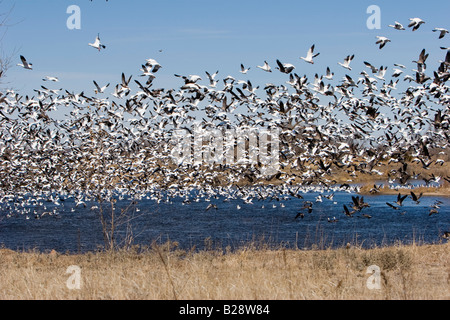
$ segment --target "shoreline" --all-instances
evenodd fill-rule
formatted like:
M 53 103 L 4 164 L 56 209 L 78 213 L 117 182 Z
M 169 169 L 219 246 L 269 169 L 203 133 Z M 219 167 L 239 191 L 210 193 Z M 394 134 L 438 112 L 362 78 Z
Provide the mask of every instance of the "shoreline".
M 383 186 L 375 192 L 371 192 L 372 187 L 373 189 L 373 184 L 366 184 L 359 190 L 358 194 L 365 195 L 374 195 L 374 196 L 378 195 L 382 196 L 383 195 L 396 195 L 400 193 L 406 194 L 410 194 L 411 191 L 418 195 L 422 193 L 422 196 L 427 197 L 431 197 L 435 196 L 442 197 L 450 197 L 450 187 L 446 186 L 436 186 L 438 187 L 433 186 L 427 187 L 421 186 L 408 188 L 408 187 L 399 186 L 394 188 Z
M 274 243 L 255 240 L 251 240 L 234 247 L 228 246 L 224 247 L 220 246 L 216 246 L 212 243 L 203 247 L 199 248 L 195 245 L 191 247 L 181 247 L 177 241 L 167 240 L 164 242 L 159 242 L 153 241 L 151 245 L 134 244 L 127 247 L 119 247 L 112 250 L 106 249 L 101 246 L 94 250 L 89 250 L 82 252 L 69 251 L 61 252 L 55 249 L 51 249 L 40 250 L 39 248 L 19 249 L 12 249 L 0 244 L 0 258 L 9 255 L 39 255 L 52 257 L 63 256 L 69 257 L 86 256 L 100 254 L 112 255 L 122 253 L 132 253 L 138 255 L 146 255 L 156 247 L 164 248 L 164 250 L 182 252 L 192 254 L 222 253 L 224 255 L 234 254 L 243 250 L 264 251 L 287 251 L 310 252 L 339 251 L 339 250 L 352 248 L 365 251 L 399 247 L 409 247 L 438 246 L 450 244 L 450 231 L 446 238 L 442 234 L 436 242 L 426 242 L 420 239 L 415 239 L 405 242 L 400 240 L 390 243 L 378 244 L 374 244 L 370 246 L 363 246 L 364 240 L 360 240 L 355 243 L 348 242 L 337 245 L 323 245 L 319 239 L 318 243 L 303 247 L 297 246 L 286 246 L 286 243 Z M 205 242 L 210 241 L 210 238 L 205 238 Z

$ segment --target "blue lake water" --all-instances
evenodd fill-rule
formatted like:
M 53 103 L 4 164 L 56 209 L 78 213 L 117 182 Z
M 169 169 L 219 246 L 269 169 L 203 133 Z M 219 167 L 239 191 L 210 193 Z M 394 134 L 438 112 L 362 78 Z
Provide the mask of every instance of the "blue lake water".
M 214 248 L 237 248 L 251 242 L 277 246 L 300 248 L 322 248 L 343 246 L 347 243 L 356 244 L 366 247 L 389 245 L 397 243 L 437 243 L 445 240 L 441 237 L 443 231 L 450 231 L 450 197 L 422 197 L 418 205 L 408 197 L 398 211 L 387 206 L 386 202 L 394 203 L 397 199 L 396 195 L 384 195 L 364 196 L 364 200 L 371 206 L 349 217 L 344 214 L 343 205 L 351 206 L 352 194 L 345 192 L 336 192 L 332 201 L 323 197 L 321 202 L 316 201 L 319 193 L 311 192 L 303 195 L 304 199 L 292 198 L 288 200 L 269 200 L 259 201 L 254 198 L 251 205 L 240 199 L 229 199 L 221 197 L 184 204 L 181 198 L 172 199 L 169 203 L 145 199 L 140 200 L 128 213 L 135 218 L 129 223 L 119 227 L 117 237 L 119 244 L 125 235 L 132 235 L 134 244 L 149 245 L 155 240 L 162 243 L 168 240 L 178 242 L 180 248 L 189 249 L 195 246 L 198 250 L 210 245 Z M 45 203 L 47 212 L 56 209 L 56 215 L 45 215 L 39 219 L 34 219 L 32 215 L 16 215 L 0 220 L 0 245 L 11 249 L 48 251 L 54 249 L 60 252 L 82 252 L 98 250 L 104 245 L 97 209 L 91 209 L 94 204 L 90 203 L 85 206 L 75 207 L 74 201 L 69 199 L 56 206 L 52 203 Z M 439 213 L 429 215 L 431 207 L 436 201 L 440 201 Z M 130 200 L 118 201 L 116 212 L 130 205 Z M 303 207 L 304 201 L 313 201 L 313 211 L 309 214 Z M 216 204 L 218 209 L 205 210 L 209 204 Z M 299 211 L 304 212 L 304 218 L 294 218 Z M 361 212 L 370 215 L 370 219 L 361 216 Z M 336 217 L 337 222 L 328 222 L 328 218 L 332 219 Z

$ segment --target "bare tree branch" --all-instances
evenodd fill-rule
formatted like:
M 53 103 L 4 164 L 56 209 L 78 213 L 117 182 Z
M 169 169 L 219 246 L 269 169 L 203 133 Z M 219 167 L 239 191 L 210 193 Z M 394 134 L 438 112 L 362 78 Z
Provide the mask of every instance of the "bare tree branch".
M 9 19 L 14 6 L 6 10 L 2 8 L 3 1 L 0 0 L 0 84 L 3 84 L 5 79 L 7 70 L 11 67 L 12 63 L 13 56 L 17 53 L 15 49 L 13 52 L 8 53 L 4 51 L 3 41 L 9 27 L 13 26 L 15 24 L 10 23 Z

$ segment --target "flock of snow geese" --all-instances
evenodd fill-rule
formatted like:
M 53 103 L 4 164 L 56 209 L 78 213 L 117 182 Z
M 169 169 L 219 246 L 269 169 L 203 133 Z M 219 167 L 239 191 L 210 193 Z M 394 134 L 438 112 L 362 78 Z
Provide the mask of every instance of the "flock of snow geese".
M 110 84 L 93 83 L 93 94 L 50 88 L 42 85 L 31 98 L 10 89 L 0 96 L 0 202 L 7 213 L 17 212 L 34 217 L 55 213 L 38 211 L 48 202 L 58 205 L 72 197 L 76 206 L 85 206 L 91 200 L 99 202 L 128 197 L 139 199 L 145 197 L 159 201 L 169 201 L 174 197 L 182 197 L 185 205 L 201 199 L 208 200 L 214 197 L 239 198 L 251 205 L 253 200 L 303 198 L 302 193 L 314 190 L 329 198 L 337 191 L 357 192 L 357 188 L 348 183 L 340 184 L 333 180 L 333 174 L 345 172 L 356 181 L 359 174 L 373 175 L 374 181 L 382 174 L 387 164 L 396 168 L 389 171 L 390 181 L 405 186 L 413 179 L 435 182 L 450 181 L 450 176 L 419 175 L 410 169 L 412 163 L 420 163 L 425 170 L 443 165 L 447 160 L 450 143 L 450 99 L 448 83 L 450 76 L 450 48 L 441 47 L 443 54 L 437 70 L 429 71 L 427 67 L 429 55 L 425 49 L 415 55 L 414 67 L 408 75 L 406 65 L 395 64 L 389 80 L 387 66 L 379 68 L 364 60 L 364 70 L 353 76 L 355 53 L 337 64 L 349 72 L 333 85 L 334 75 L 330 66 L 323 75 L 316 74 L 311 82 L 306 75 L 299 76 L 294 65 L 276 60 L 276 70 L 286 75 L 286 82 L 279 85 L 268 83 L 264 86 L 254 86 L 250 81 L 228 76 L 219 81 L 218 72 L 205 72 L 207 78 L 197 75 L 174 75 L 181 80 L 180 88 L 154 88 L 157 73 L 164 68 L 154 59 L 146 59 L 137 80 L 122 73 L 120 81 L 107 93 Z M 231 130 L 235 128 L 278 128 L 280 133 L 280 167 L 277 173 L 269 176 L 265 175 L 260 163 L 237 165 L 216 162 L 196 165 L 172 162 L 173 131 L 182 129 L 191 134 L 196 120 L 205 138 L 213 130 Z M 352 216 L 370 205 L 355 195 L 342 212 L 347 216 Z M 313 65 L 319 54 L 313 44 L 301 60 Z M 295 217 L 301 217 L 312 212 L 314 203 L 306 201 Z M 399 194 L 396 202 L 386 204 L 398 211 L 406 196 Z M 426 22 L 415 17 L 407 27 L 417 30 Z M 32 71 L 34 66 L 22 55 L 19 66 Z M 391 42 L 389 38 L 378 36 L 376 43 L 381 49 Z M 106 48 L 98 36 L 90 46 L 100 51 Z M 265 72 L 275 72 L 266 61 L 256 67 Z M 241 64 L 237 71 L 244 76 L 252 69 Z M 445 28 L 435 28 L 441 40 L 448 32 Z M 400 93 L 397 86 L 402 75 L 406 89 Z M 406 30 L 400 22 L 388 26 L 398 30 Z M 411 191 L 410 198 L 418 204 L 420 196 Z M 42 81 L 59 82 L 59 78 L 48 76 Z M 430 210 L 430 215 L 438 212 L 438 201 Z M 217 209 L 217 205 L 208 204 L 206 210 Z M 375 186 L 370 193 L 376 193 L 379 187 Z M 64 112 L 64 119 L 55 116 Z M 339 221 L 334 217 L 330 222 Z

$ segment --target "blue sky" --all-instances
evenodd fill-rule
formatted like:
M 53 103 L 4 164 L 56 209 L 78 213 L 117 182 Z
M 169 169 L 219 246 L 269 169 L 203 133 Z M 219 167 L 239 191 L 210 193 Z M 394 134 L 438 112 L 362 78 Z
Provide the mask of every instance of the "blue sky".
M 388 65 L 388 75 L 393 69 L 393 63 L 402 63 L 410 69 L 416 68 L 411 61 L 417 59 L 420 52 L 425 47 L 430 54 L 429 69 L 433 67 L 446 56 L 439 46 L 450 47 L 450 34 L 440 41 L 432 29 L 436 27 L 450 28 L 448 16 L 450 1 L 369 1 L 359 0 L 337 1 L 318 1 L 280 0 L 276 1 L 246 0 L 211 1 L 199 0 L 184 1 L 174 0 L 159 1 L 87 0 L 3 0 L 0 6 L 3 12 L 11 9 L 9 20 L 10 25 L 2 39 L 2 48 L 5 53 L 15 52 L 12 66 L 7 75 L 8 85 L 27 94 L 43 85 L 75 91 L 85 91 L 93 95 L 93 79 L 101 85 L 119 83 L 122 72 L 139 80 L 140 68 L 147 58 L 156 59 L 163 67 L 157 74 L 154 87 L 178 87 L 183 80 L 173 77 L 175 73 L 184 75 L 195 74 L 202 76 L 203 83 L 207 84 L 205 71 L 212 73 L 218 70 L 220 80 L 230 75 L 262 85 L 266 83 L 282 84 L 288 78 L 275 70 L 271 75 L 255 67 L 267 60 L 274 70 L 276 59 L 294 64 L 298 75 L 306 74 L 312 80 L 315 73 L 324 74 L 328 65 L 336 73 L 335 83 L 346 74 L 357 76 L 364 68 L 363 61 L 370 61 L 374 66 Z M 374 4 L 380 6 L 382 29 L 370 31 L 365 24 L 370 15 L 366 13 L 367 7 Z M 81 10 L 81 30 L 69 30 L 65 24 L 69 16 L 66 12 L 69 5 L 78 5 Z M 412 17 L 419 17 L 427 22 L 417 31 L 397 31 L 387 26 L 395 21 L 399 21 L 406 27 Z M 316 52 L 321 52 L 313 66 L 299 59 L 312 44 L 316 44 Z M 93 41 L 98 32 L 107 48 L 100 53 L 87 45 Z M 355 54 L 352 71 L 345 70 L 337 64 L 350 54 Z M 386 36 L 393 41 L 380 51 L 375 44 L 377 35 Z M 31 72 L 16 66 L 23 54 L 35 67 Z M 60 82 L 51 84 L 40 81 L 46 75 L 59 77 Z M 248 75 L 240 75 L 239 68 L 241 63 L 252 68 Z

